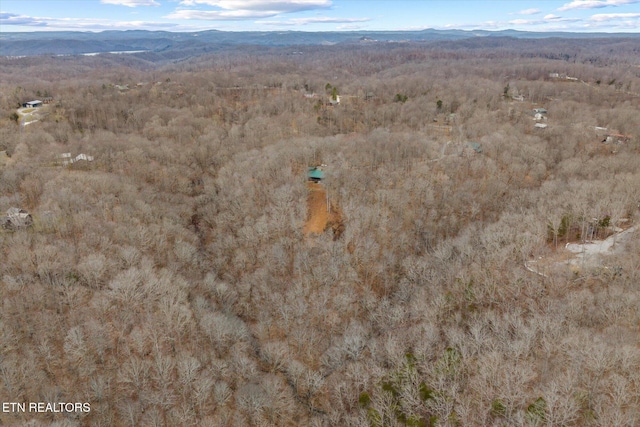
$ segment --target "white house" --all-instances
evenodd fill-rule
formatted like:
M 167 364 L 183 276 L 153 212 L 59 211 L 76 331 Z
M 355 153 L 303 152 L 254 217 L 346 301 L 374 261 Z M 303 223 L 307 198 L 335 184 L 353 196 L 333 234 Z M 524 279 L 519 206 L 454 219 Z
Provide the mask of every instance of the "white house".
M 57 157 L 60 159 L 57 164 L 61 164 L 64 166 L 68 166 L 66 165 L 72 164 L 81 160 L 92 162 L 94 159 L 94 157 L 82 153 L 73 158 L 72 157 L 71 153 L 63 153 Z
M 42 106 L 43 104 L 44 103 L 40 100 L 34 100 L 22 104 L 23 108 L 37 108 Z

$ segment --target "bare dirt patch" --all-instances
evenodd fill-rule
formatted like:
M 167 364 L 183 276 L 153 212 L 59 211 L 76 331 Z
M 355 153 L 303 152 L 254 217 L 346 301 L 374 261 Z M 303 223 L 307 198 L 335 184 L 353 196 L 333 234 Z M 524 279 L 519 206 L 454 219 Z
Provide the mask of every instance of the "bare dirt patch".
M 619 254 L 625 252 L 625 244 L 633 235 L 638 227 L 632 227 L 612 235 L 603 240 L 595 240 L 588 243 L 578 244 L 580 243 L 569 243 L 565 245 L 565 249 L 575 255 L 575 258 L 569 261 L 569 263 L 577 266 L 580 265 L 592 267 L 597 266 L 601 261 L 601 255 L 608 255 Z
M 320 184 L 311 182 L 307 184 L 308 193 L 307 202 L 307 220 L 303 230 L 306 235 L 313 234 L 321 234 L 325 230 L 328 220 L 327 197 L 325 188 Z
M 532 272 L 546 277 L 554 272 L 565 270 L 567 267 L 576 274 L 582 270 L 586 270 L 602 268 L 608 268 L 615 265 L 615 255 L 625 254 L 627 250 L 626 243 L 635 236 L 638 226 L 634 226 L 615 233 L 607 233 L 607 237 L 602 240 L 595 240 L 585 243 L 569 242 L 557 249 L 552 251 L 550 255 L 538 259 L 525 262 L 525 268 Z
M 344 220 L 344 216 L 339 206 L 334 200 L 327 199 L 327 193 L 325 187 L 319 183 L 308 182 L 307 185 L 308 192 L 307 201 L 307 220 L 303 229 L 304 234 L 308 236 L 321 234 L 328 229 L 332 229 L 334 240 L 338 239 L 344 231 L 345 227 Z

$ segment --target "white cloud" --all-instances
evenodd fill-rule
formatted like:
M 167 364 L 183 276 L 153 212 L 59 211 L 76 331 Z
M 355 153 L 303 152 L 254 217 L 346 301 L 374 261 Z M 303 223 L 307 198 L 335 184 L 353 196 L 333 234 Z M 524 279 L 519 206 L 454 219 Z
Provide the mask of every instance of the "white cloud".
M 31 27 L 35 30 L 39 29 L 44 31 L 61 30 L 92 31 L 112 30 L 147 29 L 152 30 L 169 29 L 174 30 L 179 28 L 178 24 L 164 22 L 142 21 L 115 21 L 106 19 L 92 18 L 63 18 L 41 17 L 34 17 L 9 13 L 0 13 L 0 25 L 5 26 L 10 26 L 8 25 Z
M 298 24 L 303 25 L 317 23 L 353 23 L 370 21 L 370 18 L 343 18 L 321 17 L 314 17 L 312 18 L 296 18 L 291 20 Z
M 541 22 L 539 21 L 531 20 L 521 19 L 517 19 L 509 21 L 508 22 L 509 24 L 514 25 L 528 25 L 537 24 Z
M 319 9 L 325 9 L 331 6 L 331 0 L 283 0 L 279 1 L 267 0 L 183 0 L 179 3 L 184 6 L 195 6 L 202 5 L 214 7 L 214 10 L 191 9 L 179 9 L 166 16 L 166 18 L 173 19 L 194 19 L 208 21 L 239 21 L 255 19 L 266 18 L 286 13 L 291 13 Z
M 148 6 L 161 6 L 156 0 L 101 0 L 101 3 L 105 4 L 120 5 L 129 7 Z
M 640 2 L 640 0 L 574 0 L 562 6 L 557 10 L 562 11 L 577 9 L 586 9 L 601 8 L 611 6 L 618 6 L 636 3 Z
M 282 0 L 278 1 L 270 0 L 182 0 L 180 5 L 187 6 L 194 6 L 203 5 L 212 7 L 216 10 L 186 9 L 179 9 L 168 15 L 167 18 L 174 19 L 209 20 L 230 21 L 249 20 L 270 17 L 282 14 L 329 8 L 332 4 L 332 0 Z
M 566 18 L 556 15 L 552 14 L 548 14 L 543 17 L 545 22 L 551 22 L 555 23 L 562 22 L 575 22 L 582 21 L 582 19 L 578 18 Z
M 369 18 L 343 18 L 321 17 L 312 17 L 308 18 L 296 18 L 287 20 L 275 21 L 257 21 L 258 24 L 281 26 L 279 25 L 288 26 L 296 26 L 312 24 L 327 24 L 331 23 L 348 24 L 351 25 L 342 25 L 341 27 L 353 26 L 354 23 L 366 22 L 372 20 Z
M 508 24 L 521 26 L 528 25 L 538 25 L 543 26 L 549 24 L 554 24 L 563 22 L 570 23 L 574 23 L 582 20 L 579 18 L 564 18 L 560 16 L 552 14 L 547 14 L 541 19 L 532 20 L 522 19 L 515 19 L 507 22 Z
M 270 11 L 264 11 L 264 12 L 245 10 L 219 11 L 189 10 L 178 10 L 164 17 L 169 19 L 190 20 L 203 20 L 226 21 L 235 21 L 256 19 L 270 17 L 278 14 L 278 12 Z
M 204 5 L 211 6 L 226 10 L 235 10 L 268 11 L 276 11 L 279 13 L 287 13 L 304 11 L 330 7 L 333 4 L 331 0 L 247 0 L 184 0 L 180 3 L 185 6 Z
M 5 26 L 5 25 L 28 26 L 47 26 L 46 18 L 37 18 L 24 15 L 20 15 L 12 13 L 0 12 L 0 25 Z
M 615 20 L 640 20 L 640 13 L 613 13 L 611 14 L 596 14 L 591 16 L 590 20 L 597 22 L 603 22 Z
M 526 9 L 518 12 L 517 14 L 524 15 L 532 15 L 536 14 L 541 13 L 541 9 L 531 8 L 530 9 Z

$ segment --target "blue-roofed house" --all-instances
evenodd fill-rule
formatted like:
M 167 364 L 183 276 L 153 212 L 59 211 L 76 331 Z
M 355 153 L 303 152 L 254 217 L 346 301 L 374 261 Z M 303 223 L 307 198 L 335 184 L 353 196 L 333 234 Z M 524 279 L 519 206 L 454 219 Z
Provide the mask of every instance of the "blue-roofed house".
M 318 167 L 309 167 L 308 170 L 308 180 L 314 182 L 318 182 L 324 179 L 324 171 Z

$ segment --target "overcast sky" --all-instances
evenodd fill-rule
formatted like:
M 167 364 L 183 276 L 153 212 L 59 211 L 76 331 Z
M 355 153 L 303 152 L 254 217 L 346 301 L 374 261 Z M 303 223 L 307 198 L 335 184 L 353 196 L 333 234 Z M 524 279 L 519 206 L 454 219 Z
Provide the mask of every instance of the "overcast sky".
M 177 31 L 196 31 L 213 29 L 231 31 L 299 30 L 304 31 L 373 30 L 470 29 L 500 30 L 511 29 L 530 31 L 626 32 L 640 32 L 640 0 L 515 0 L 509 1 L 457 0 L 423 0 L 401 1 L 374 0 L 223 0 L 0 0 L 0 32 L 77 30 L 88 31 L 139 29 Z

